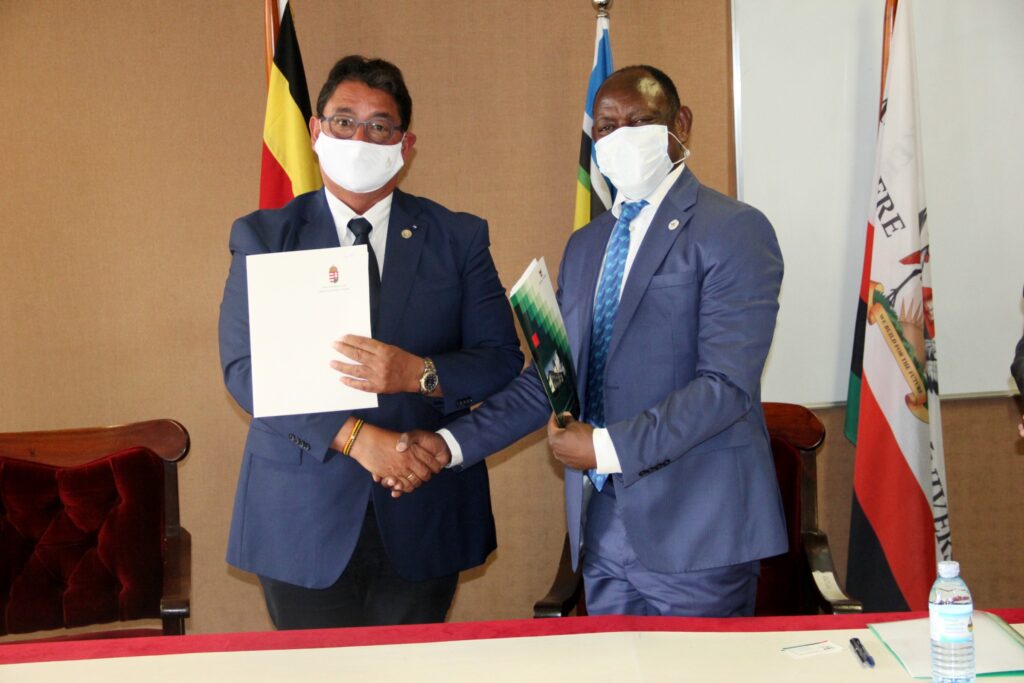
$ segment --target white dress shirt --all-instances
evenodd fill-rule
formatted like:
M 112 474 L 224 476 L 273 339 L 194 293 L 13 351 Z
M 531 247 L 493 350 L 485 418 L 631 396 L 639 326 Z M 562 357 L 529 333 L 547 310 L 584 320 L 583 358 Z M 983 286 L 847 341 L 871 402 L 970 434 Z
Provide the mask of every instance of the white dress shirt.
M 648 203 L 633 220 L 630 225 L 630 241 L 622 281 L 624 287 L 633 263 L 649 227 L 663 200 L 682 172 L 685 165 L 681 163 L 670 172 L 647 199 Z M 622 473 L 621 464 L 608 430 L 604 428 L 594 428 L 592 437 L 597 461 L 596 471 L 603 474 Z M 452 455 L 451 461 L 448 467 L 454 467 L 462 464 L 463 458 L 461 446 L 448 429 L 440 429 L 437 433 L 443 437 Z M 625 197 L 620 191 L 610 211 L 615 217 L 619 217 L 622 203 L 626 201 L 635 201 Z
M 372 247 L 378 263 L 378 271 L 383 282 L 385 253 L 387 238 L 388 226 L 393 198 L 393 193 L 387 195 L 367 210 L 365 214 L 360 216 L 328 190 L 323 188 L 332 215 L 339 238 L 340 246 L 353 246 L 356 237 L 348 228 L 348 224 L 351 219 L 358 217 L 365 218 L 371 225 L 371 231 L 369 235 L 369 242 Z

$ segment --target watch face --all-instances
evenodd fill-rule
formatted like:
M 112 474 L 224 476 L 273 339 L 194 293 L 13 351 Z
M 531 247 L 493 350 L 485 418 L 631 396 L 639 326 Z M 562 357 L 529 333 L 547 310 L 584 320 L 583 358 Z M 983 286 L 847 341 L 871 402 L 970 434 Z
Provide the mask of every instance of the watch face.
M 424 370 L 420 380 L 420 392 L 423 394 L 428 394 L 436 389 L 439 383 L 439 378 L 434 364 L 432 360 L 428 358 L 424 358 Z
M 428 393 L 432 391 L 437 387 L 438 381 L 438 377 L 436 373 L 428 373 L 423 379 L 423 388 L 425 393 Z

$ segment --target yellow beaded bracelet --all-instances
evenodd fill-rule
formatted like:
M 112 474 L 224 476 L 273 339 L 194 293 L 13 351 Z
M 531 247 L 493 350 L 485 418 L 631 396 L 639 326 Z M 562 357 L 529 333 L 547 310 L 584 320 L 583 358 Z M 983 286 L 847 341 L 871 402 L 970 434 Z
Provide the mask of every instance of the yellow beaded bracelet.
M 342 454 L 346 456 L 350 456 L 352 448 L 360 430 L 361 430 L 365 420 L 357 418 L 357 419 L 344 446 Z

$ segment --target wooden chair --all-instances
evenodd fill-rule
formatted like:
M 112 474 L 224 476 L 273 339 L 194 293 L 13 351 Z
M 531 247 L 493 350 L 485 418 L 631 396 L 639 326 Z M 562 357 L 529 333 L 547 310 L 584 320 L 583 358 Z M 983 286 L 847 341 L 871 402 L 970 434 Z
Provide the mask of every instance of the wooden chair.
M 82 634 L 83 638 L 129 635 L 181 635 L 190 612 L 190 535 L 179 523 L 177 464 L 189 453 L 189 432 L 175 420 L 163 419 L 111 427 L 0 434 L 0 635 L 154 618 L 162 619 L 162 629 L 130 629 Z
M 816 451 L 824 441 L 825 427 L 809 409 L 794 404 L 763 403 L 786 518 L 789 549 L 785 554 L 762 560 L 755 615 L 771 615 L 862 612 L 862 603 L 847 596 L 839 586 L 826 534 L 818 528 Z M 572 613 L 585 614 L 580 572 L 572 570 L 567 536 L 557 572 L 548 594 L 534 605 L 534 618 L 566 616 Z

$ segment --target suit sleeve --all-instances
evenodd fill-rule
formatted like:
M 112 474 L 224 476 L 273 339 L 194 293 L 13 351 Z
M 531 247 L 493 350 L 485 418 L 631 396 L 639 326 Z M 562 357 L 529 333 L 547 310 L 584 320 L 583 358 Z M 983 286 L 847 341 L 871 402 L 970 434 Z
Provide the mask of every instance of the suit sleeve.
M 1011 373 L 1017 385 L 1019 391 L 1024 395 L 1024 335 L 1017 344 L 1014 360 L 1011 365 Z
M 551 415 L 551 407 L 535 365 L 532 361 L 514 380 L 474 411 L 445 427 L 459 444 L 463 456 L 461 467 L 468 467 L 499 451 L 544 426 Z M 565 257 L 559 269 L 557 300 L 561 308 L 563 290 L 562 286 L 565 269 Z
M 1016 353 L 1011 367 L 1011 371 L 1019 391 L 1024 396 L 1024 337 L 1023 335 L 1016 348 Z
M 461 276 L 462 309 L 461 314 L 462 343 L 460 349 L 430 356 L 436 365 L 443 393 L 443 412 L 447 414 L 466 409 L 490 396 L 510 382 L 523 367 L 523 358 L 513 320 L 511 310 L 490 253 L 487 225 L 481 221 L 480 230 L 475 230 L 466 250 Z
M 773 336 L 783 269 L 782 256 L 772 227 L 761 213 L 748 207 L 709 231 L 697 246 L 702 263 L 702 280 L 700 284 L 696 371 L 693 381 L 666 396 L 661 402 L 629 419 L 607 426 L 622 466 L 624 484 L 629 486 L 651 470 L 685 456 L 699 446 L 727 447 L 736 444 L 711 441 L 749 414 L 755 401 L 760 400 L 760 379 Z M 755 437 L 752 430 L 731 432 L 748 440 Z
M 247 289 L 246 255 L 272 252 L 253 223 L 253 217 L 238 219 L 233 225 L 230 238 L 231 264 L 220 309 L 219 334 L 221 366 L 226 387 L 239 406 L 249 414 L 253 414 L 252 382 Z M 322 462 L 327 456 L 331 443 L 348 416 L 349 412 L 328 412 L 252 419 L 255 427 L 281 435 Z

